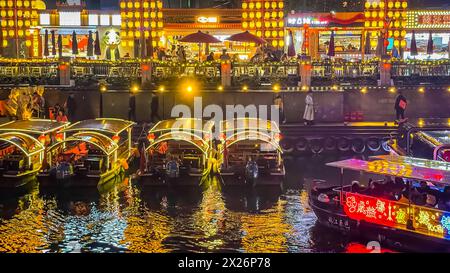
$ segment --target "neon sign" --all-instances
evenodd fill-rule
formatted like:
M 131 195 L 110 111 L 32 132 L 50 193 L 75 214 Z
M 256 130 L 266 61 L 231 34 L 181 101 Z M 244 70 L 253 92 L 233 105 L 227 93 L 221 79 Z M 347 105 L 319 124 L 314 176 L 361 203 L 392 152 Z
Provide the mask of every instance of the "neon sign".
M 313 26 L 325 26 L 329 24 L 329 22 L 325 20 L 320 20 L 319 18 L 313 17 L 295 17 L 291 16 L 287 18 L 288 22 L 288 26 L 292 27 L 296 27 L 305 25 L 305 24 Z
M 450 240 L 450 213 L 431 208 L 423 207 L 412 205 L 409 207 L 407 204 L 369 196 L 352 193 L 345 193 L 344 206 L 345 214 L 351 219 L 359 221 L 363 220 L 370 223 L 396 228 L 426 235 Z M 414 231 L 407 228 L 408 217 L 412 220 Z
M 434 11 L 431 10 L 427 11 L 409 11 L 407 14 L 407 28 L 422 28 L 429 29 L 427 28 L 434 29 L 445 29 L 450 28 L 450 11 Z

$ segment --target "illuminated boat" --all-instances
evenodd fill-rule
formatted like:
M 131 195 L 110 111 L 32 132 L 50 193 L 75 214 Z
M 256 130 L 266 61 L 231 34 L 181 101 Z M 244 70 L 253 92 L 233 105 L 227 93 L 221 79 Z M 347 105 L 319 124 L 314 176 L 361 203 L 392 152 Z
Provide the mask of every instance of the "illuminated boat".
M 450 212 L 447 206 L 440 204 L 450 201 L 450 163 L 421 159 L 388 155 L 390 156 L 377 156 L 368 161 L 352 159 L 326 164 L 329 166 L 339 168 L 341 172 L 340 186 L 330 186 L 322 181 L 314 181 L 309 195 L 309 204 L 318 218 L 319 223 L 351 235 L 363 237 L 379 242 L 383 246 L 420 251 L 450 251 Z M 396 177 L 396 182 L 388 187 L 380 181 L 371 182 L 376 187 L 364 188 L 353 185 L 344 187 L 344 170 L 351 170 L 377 176 L 381 178 Z M 423 182 L 427 182 L 424 187 Z
M 64 139 L 64 134 L 60 131 L 67 126 L 67 123 L 61 123 L 48 120 L 33 119 L 27 120 L 13 121 L 0 125 L 0 173 L 2 178 L 0 183 L 0 187 L 5 186 L 20 186 L 25 184 L 29 181 L 46 165 L 45 154 L 45 150 L 50 146 L 57 142 L 57 139 Z
M 179 118 L 159 122 L 149 131 L 148 135 L 149 145 L 144 148 L 145 152 L 141 154 L 141 160 L 140 169 L 138 175 L 142 184 L 150 186 L 179 185 L 198 185 L 202 177 L 208 169 L 207 161 L 211 150 L 211 130 L 213 123 L 209 121 L 187 118 Z
M 399 131 L 397 137 L 389 142 L 389 150 L 392 155 L 411 156 L 421 158 L 445 161 L 450 162 L 450 122 L 446 119 L 419 119 L 419 120 L 406 123 L 399 127 Z
M 260 119 L 244 118 L 239 118 L 221 122 L 221 143 L 218 149 L 222 164 L 220 170 L 225 186 L 240 185 L 256 186 L 267 185 L 281 185 L 284 179 L 285 171 L 282 155 L 282 150 L 279 144 L 280 138 L 280 131 L 278 126 L 275 122 Z
M 42 183 L 56 185 L 60 184 L 78 186 L 98 185 L 108 181 L 115 177 L 120 173 L 128 168 L 128 164 L 134 155 L 134 151 L 131 140 L 131 133 L 134 122 L 117 119 L 111 119 L 103 118 L 101 119 L 95 119 L 78 122 L 61 131 L 66 137 L 48 148 L 46 154 L 49 164 L 48 168 L 39 173 L 39 178 Z

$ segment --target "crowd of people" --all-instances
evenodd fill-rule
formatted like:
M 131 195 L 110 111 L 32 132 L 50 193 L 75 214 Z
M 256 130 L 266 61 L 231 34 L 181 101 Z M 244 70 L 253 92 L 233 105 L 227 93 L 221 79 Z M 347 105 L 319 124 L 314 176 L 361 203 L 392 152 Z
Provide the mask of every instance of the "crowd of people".
M 446 211 L 450 211 L 450 186 L 446 186 L 441 190 L 437 189 L 434 185 L 425 181 L 420 181 L 419 186 L 417 187 L 411 185 L 410 182 L 405 182 L 402 178 L 397 177 L 393 180 L 389 176 L 383 181 L 374 181 L 370 179 L 367 187 L 363 186 L 362 187 L 358 181 L 353 181 L 351 188 L 352 192 L 372 196 L 394 201 L 398 201 L 404 203 L 408 203 L 410 202 L 415 205 L 435 208 Z

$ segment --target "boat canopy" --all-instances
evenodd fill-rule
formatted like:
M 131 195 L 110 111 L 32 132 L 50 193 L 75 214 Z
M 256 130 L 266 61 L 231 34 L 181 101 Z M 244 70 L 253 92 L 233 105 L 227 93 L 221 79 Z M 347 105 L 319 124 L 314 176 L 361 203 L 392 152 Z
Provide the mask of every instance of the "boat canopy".
M 77 132 L 90 131 L 104 133 L 109 133 L 115 135 L 117 135 L 128 129 L 134 125 L 134 122 L 119 119 L 97 118 L 99 119 L 94 119 L 82 121 L 76 123 L 70 126 L 63 130 L 63 132 Z
M 374 174 L 392 176 L 434 182 L 439 184 L 450 185 L 450 163 L 442 163 L 445 165 L 440 165 L 432 166 L 431 162 L 427 165 L 420 159 L 412 158 L 387 157 L 371 161 L 367 161 L 356 159 L 352 159 L 325 164 L 329 166 L 343 169 L 347 169 L 357 171 L 361 171 Z M 420 165 L 424 164 L 424 166 Z
M 428 141 L 433 145 L 435 146 L 448 145 L 450 144 L 450 128 L 449 130 L 437 131 L 429 131 L 417 132 L 418 136 L 423 138 Z
M 450 163 L 443 161 L 431 160 L 419 158 L 415 158 L 403 156 L 391 155 L 380 155 L 376 156 L 373 156 L 369 159 L 382 160 L 399 163 L 411 165 L 417 167 L 436 169 L 444 171 L 449 171 L 450 173 Z
M 21 151 L 28 157 L 44 151 L 44 146 L 35 138 L 26 134 L 17 132 L 9 132 L 7 133 L 1 133 L 0 136 L 0 141 L 6 142 L 16 147 Z
M 249 132 L 243 131 L 243 132 L 235 134 L 235 135 L 229 137 L 226 142 L 228 148 L 235 144 L 236 144 L 243 141 L 256 141 L 263 142 L 269 144 L 275 149 L 282 153 L 282 150 L 280 146 L 278 141 L 271 136 L 259 131 Z
M 19 132 L 29 134 L 46 134 L 51 133 L 57 131 L 66 127 L 69 123 L 58 122 L 49 120 L 39 119 L 31 119 L 29 120 L 23 120 L 13 121 L 0 125 L 0 132 Z
M 64 143 L 73 142 L 83 142 L 88 143 L 93 145 L 102 151 L 105 155 L 109 156 L 114 153 L 118 149 L 118 145 L 110 138 L 106 136 L 96 132 L 81 132 L 73 135 L 60 142 L 57 143 L 48 149 L 50 151 L 57 147 L 58 147 Z
M 234 132 L 251 131 L 260 131 L 270 133 L 281 133 L 278 125 L 276 122 L 262 119 L 254 118 L 235 118 L 237 119 L 226 120 L 221 122 L 220 127 L 220 131 L 228 136 Z
M 196 147 L 200 150 L 203 152 L 201 153 L 207 154 L 209 147 L 209 143 L 200 136 L 196 134 L 192 134 L 188 132 L 183 131 L 179 131 L 177 132 L 169 132 L 164 134 L 160 136 L 147 147 L 147 151 L 148 150 L 153 147 L 154 147 L 158 144 L 163 142 L 178 141 L 182 141 L 191 144 Z
M 211 134 L 211 131 L 214 124 L 212 121 L 208 121 L 199 119 L 191 118 L 176 118 L 178 119 L 173 119 L 161 121 L 157 123 L 154 127 L 150 129 L 149 133 L 155 133 L 163 134 L 169 132 L 189 132 L 201 136 L 205 134 Z

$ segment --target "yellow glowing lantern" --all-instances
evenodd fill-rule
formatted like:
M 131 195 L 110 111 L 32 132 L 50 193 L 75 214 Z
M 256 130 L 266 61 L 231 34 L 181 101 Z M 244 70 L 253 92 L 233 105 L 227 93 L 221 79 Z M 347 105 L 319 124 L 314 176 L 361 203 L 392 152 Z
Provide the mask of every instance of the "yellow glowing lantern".
M 158 12 L 157 15 L 158 18 L 162 18 L 163 16 L 162 12 Z
M 249 3 L 249 9 L 254 9 L 255 6 L 253 2 Z
M 156 16 L 156 12 L 151 12 L 150 15 L 151 18 L 155 18 Z
M 283 18 L 284 17 L 284 13 L 285 12 L 282 11 L 278 12 L 278 16 L 279 18 Z
M 149 8 L 149 3 L 148 2 L 144 2 L 143 5 L 144 8 L 147 9 Z
M 273 40 L 272 43 L 273 46 L 276 47 L 278 46 L 278 41 L 277 40 Z
M 277 27 L 277 21 L 272 21 L 271 24 L 272 27 L 275 28 Z
M 243 23 L 242 21 L 242 26 L 244 29 L 248 28 L 248 23 L 244 21 Z
M 150 32 L 146 30 L 145 32 L 144 30 L 144 36 L 145 38 L 149 38 L 150 36 Z
M 132 2 L 129 2 L 128 1 L 127 6 L 129 9 L 133 8 L 133 3 Z
M 397 38 L 399 37 L 400 33 L 400 32 L 396 30 L 395 32 L 394 30 L 394 37 Z
M 247 9 L 248 8 L 248 4 L 246 3 L 242 3 L 242 9 Z
M 133 38 L 134 36 L 134 32 L 132 31 L 128 31 L 128 36 L 129 38 Z
M 156 3 L 155 2 L 151 2 L 150 4 L 150 8 L 153 9 L 157 8 L 156 7 Z
M 33 43 L 29 40 L 25 40 L 27 41 L 25 43 L 27 47 L 30 47 L 32 44 Z
M 8 41 L 7 40 L 3 40 L 3 45 L 2 43 L 3 47 L 7 47 L 8 45 Z
M 401 25 L 404 29 L 407 25 L 407 22 L 408 21 L 404 20 L 401 22 Z
M 272 12 L 271 15 L 272 18 L 277 18 L 277 14 L 278 16 L 277 12 Z
M 376 47 L 377 45 L 377 41 L 371 41 L 370 44 L 372 48 Z
M 128 42 L 128 46 L 130 47 L 134 46 L 134 42 L 135 41 L 131 40 L 129 41 Z
M 257 31 L 256 34 L 258 37 L 262 37 L 262 31 Z
M 28 8 L 29 6 L 30 8 L 30 2 L 28 1 L 24 1 L 23 3 L 24 7 Z M 30 40 L 30 44 L 31 46 L 31 42 Z
M 379 21 L 378 23 L 378 27 L 380 27 L 380 28 L 384 26 L 384 22 L 383 21 Z
M 401 40 L 401 46 L 402 48 L 406 47 L 407 43 L 406 40 Z
M 395 11 L 394 16 L 397 18 L 399 18 L 401 14 L 400 13 L 399 11 Z
M 374 18 L 376 18 L 378 13 L 376 12 L 378 11 L 372 11 L 371 16 Z
M 151 25 L 152 28 L 156 28 L 157 25 L 156 22 L 152 21 L 150 25 Z
M 24 31 L 22 30 L 18 30 L 18 35 L 19 37 L 23 37 L 24 35 Z
M 402 3 L 402 8 L 405 9 L 408 7 L 408 3 L 405 1 L 403 2 Z
M 120 8 L 124 9 L 126 7 L 126 3 L 122 1 L 120 4 Z
M 376 21 L 372 21 L 371 24 L 372 27 L 377 27 L 377 22 Z
M 153 41 L 152 44 L 153 47 L 156 47 L 158 43 L 155 41 Z
M 254 28 L 255 26 L 255 24 L 252 20 L 249 25 L 251 27 L 249 28 Z
M 249 18 L 253 19 L 255 16 L 254 12 L 250 12 L 249 14 Z
M 129 19 L 133 18 L 133 12 L 129 12 L 128 11 L 127 16 Z
M 121 39 L 122 38 L 126 38 L 126 32 L 120 32 Z
M 127 46 L 127 42 L 122 40 L 121 43 L 122 48 L 123 47 L 126 47 Z
M 135 1 L 134 6 L 136 9 L 140 8 L 140 3 L 139 2 L 136 2 Z
M 148 12 L 144 12 L 143 14 L 144 18 L 148 19 L 149 17 L 149 13 Z
M 5 7 L 6 5 L 6 1 L 0 1 L 0 7 Z
M 15 16 L 14 15 L 14 14 L 13 10 L 9 10 L 8 12 L 8 16 L 11 17 Z
M 371 3 L 368 1 L 366 1 L 365 4 L 365 8 L 368 9 L 371 7 Z
M 264 5 L 266 9 L 269 9 L 270 7 L 270 3 L 269 2 L 265 2 L 265 5 Z
M 15 35 L 15 34 L 14 30 L 9 30 L 8 34 L 10 37 L 14 37 Z
M 255 5 L 257 9 L 261 9 L 262 5 L 261 2 L 257 2 Z
M 17 23 L 18 26 L 21 27 L 25 24 L 24 23 L 22 20 L 18 20 Z
M 395 47 L 399 47 L 399 41 L 398 40 L 394 40 L 394 45 Z
M 399 28 L 400 26 L 400 22 L 399 21 L 395 21 L 394 24 L 395 28 Z
M 406 35 L 406 31 L 404 30 L 402 30 L 400 34 L 401 37 L 405 37 Z
M 144 23 L 143 23 L 145 28 L 148 28 L 150 24 L 148 21 L 144 21 Z
M 384 11 L 380 11 L 378 14 L 379 18 L 384 18 L 385 16 L 385 15 Z
M 266 21 L 265 22 L 264 24 L 266 28 L 269 28 L 270 26 L 270 22 Z
M 373 8 L 377 8 L 378 4 L 377 2 L 373 2 L 372 5 Z
M 1 27 L 6 27 L 7 23 L 6 21 L 1 21 Z
M 8 1 L 7 3 L 8 7 L 13 7 L 13 1 Z
M 279 2 L 278 5 L 279 9 L 283 9 L 284 7 L 284 2 Z
M 272 2 L 271 7 L 273 8 L 271 9 L 276 9 L 277 7 L 277 3 L 276 2 Z
M 262 26 L 262 22 L 261 21 L 257 21 L 256 23 L 256 27 L 259 28 L 263 27 Z
M 151 35 L 153 38 L 157 36 L 157 33 L 155 31 L 151 31 Z
M 247 17 L 248 19 L 248 13 L 247 12 L 243 12 L 242 14 L 242 18 L 246 19 Z
M 135 12 L 134 14 L 135 18 L 140 18 L 140 13 L 139 12 Z
M 397 8 L 397 9 L 401 7 L 401 3 L 399 2 L 395 2 L 395 8 Z
M 370 18 L 371 16 L 371 12 L 370 11 L 366 11 L 364 14 L 365 16 L 365 18 Z
M 158 28 L 162 28 L 163 26 L 163 22 L 159 22 L 157 23 L 158 27 Z
M 390 2 L 392 1 L 388 2 L 388 8 L 392 9 L 394 6 L 394 2 Z
M 393 35 L 393 33 L 390 29 L 388 32 L 388 37 L 392 37 Z
M 385 8 L 385 3 L 384 2 L 380 2 L 379 6 L 380 6 L 381 9 Z
M 5 10 L 3 10 L 0 12 L 0 16 L 2 17 L 6 17 L 7 14 Z
M 272 31 L 271 35 L 276 38 L 278 36 L 278 32 L 276 31 Z
M 280 36 L 278 37 L 284 37 L 284 31 L 280 30 L 282 31 L 279 31 L 278 35 Z
M 133 21 L 129 21 L 127 24 L 128 28 L 132 28 L 134 25 Z
M 265 37 L 267 37 L 267 38 L 271 36 L 271 32 L 269 31 L 265 31 Z
M 365 21 L 364 24 L 365 27 L 370 27 L 370 21 Z
M 135 32 L 135 37 L 138 38 L 142 37 L 141 36 L 141 33 L 138 31 Z

